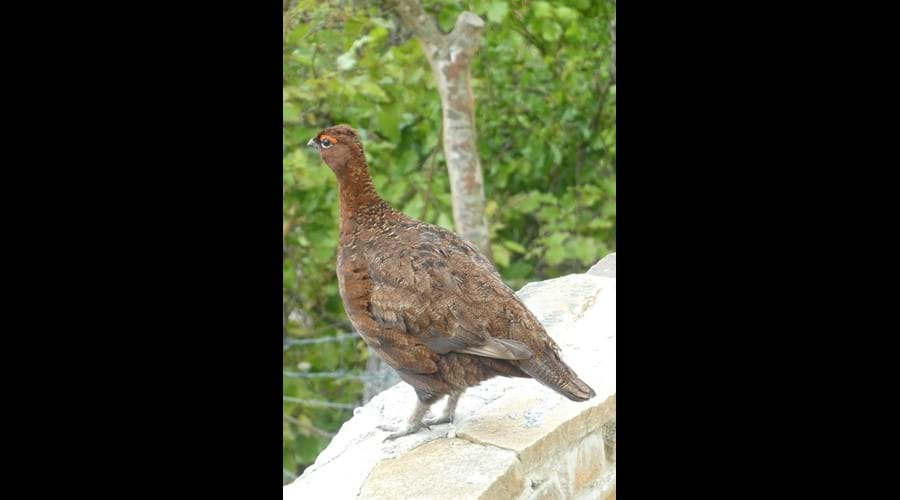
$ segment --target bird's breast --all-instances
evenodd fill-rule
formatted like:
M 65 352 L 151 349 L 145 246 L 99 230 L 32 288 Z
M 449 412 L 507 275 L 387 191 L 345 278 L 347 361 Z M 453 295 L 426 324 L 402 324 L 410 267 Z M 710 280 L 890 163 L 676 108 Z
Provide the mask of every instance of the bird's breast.
M 372 292 L 372 284 L 365 261 L 361 252 L 346 248 L 342 248 L 338 253 L 337 264 L 337 270 L 339 289 L 347 314 L 354 320 L 354 316 L 366 312 Z

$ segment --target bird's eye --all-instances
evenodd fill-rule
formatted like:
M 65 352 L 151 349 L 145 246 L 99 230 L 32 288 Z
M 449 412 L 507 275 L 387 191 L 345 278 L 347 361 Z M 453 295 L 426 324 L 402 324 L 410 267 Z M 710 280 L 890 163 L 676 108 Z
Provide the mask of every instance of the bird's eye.
M 321 140 L 321 146 L 326 149 L 332 147 L 333 144 L 332 143 L 329 139 L 326 138 Z

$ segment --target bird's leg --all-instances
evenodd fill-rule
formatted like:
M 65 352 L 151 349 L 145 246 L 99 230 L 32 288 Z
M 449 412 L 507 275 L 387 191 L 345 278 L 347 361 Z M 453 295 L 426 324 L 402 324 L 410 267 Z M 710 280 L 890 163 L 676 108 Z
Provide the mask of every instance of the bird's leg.
M 449 395 L 445 408 L 441 417 L 426 419 L 425 422 L 428 425 L 436 425 L 453 422 L 457 404 L 464 391 L 457 392 L 454 392 Z
M 386 437 L 385 440 L 391 440 L 414 433 L 426 426 L 423 420 L 424 415 L 426 414 L 431 404 L 424 402 L 420 399 L 417 399 L 416 406 L 408 421 L 407 427 L 404 429 L 393 433 Z M 394 430 L 383 426 L 379 427 L 384 430 Z

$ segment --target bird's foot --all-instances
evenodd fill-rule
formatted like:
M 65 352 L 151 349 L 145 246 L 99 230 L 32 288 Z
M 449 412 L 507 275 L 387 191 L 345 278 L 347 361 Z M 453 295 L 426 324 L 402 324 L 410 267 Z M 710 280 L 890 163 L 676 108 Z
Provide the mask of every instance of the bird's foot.
M 400 428 L 396 426 L 384 425 L 379 425 L 375 428 L 382 431 L 393 432 L 397 431 Z
M 415 425 L 409 426 L 401 430 L 397 430 L 397 428 L 385 426 L 379 426 L 380 429 L 385 430 L 390 432 L 395 431 L 388 435 L 384 440 L 385 441 L 397 439 L 397 438 L 417 433 L 421 429 L 425 428 L 431 430 L 425 423 L 420 423 L 419 425 Z
M 442 415 L 441 417 L 431 418 L 424 420 L 425 424 L 430 425 L 438 425 L 448 423 L 453 423 L 453 415 Z

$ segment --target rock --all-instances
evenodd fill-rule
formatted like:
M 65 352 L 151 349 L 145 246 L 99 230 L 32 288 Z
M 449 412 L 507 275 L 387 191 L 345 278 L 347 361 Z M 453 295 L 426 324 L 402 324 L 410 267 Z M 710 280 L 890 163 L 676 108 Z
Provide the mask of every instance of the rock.
M 615 278 L 616 276 L 616 253 L 610 253 L 594 265 L 586 274 Z
M 326 449 L 298 480 L 283 488 L 283 499 L 331 498 L 336 499 L 381 499 L 404 498 L 431 499 L 467 499 L 610 498 L 615 496 L 616 305 L 615 254 L 611 254 L 591 268 L 592 274 L 577 274 L 526 285 L 518 294 L 562 347 L 564 360 L 598 393 L 594 399 L 579 404 L 571 401 L 530 379 L 495 378 L 467 391 L 460 401 L 454 424 L 437 426 L 393 441 L 383 442 L 389 432 L 376 429 L 377 425 L 402 425 L 415 404 L 414 391 L 402 382 L 375 396 L 367 405 L 357 408 Z M 444 401 L 432 406 L 431 414 L 438 415 L 443 410 Z
M 379 462 L 366 480 L 360 492 L 359 499 L 430 499 L 453 498 L 509 499 L 517 497 L 524 487 L 524 482 L 517 464 L 516 454 L 511 451 L 489 446 L 482 446 L 458 439 L 439 439 L 419 447 L 396 459 Z M 411 480 L 412 475 L 418 479 Z

